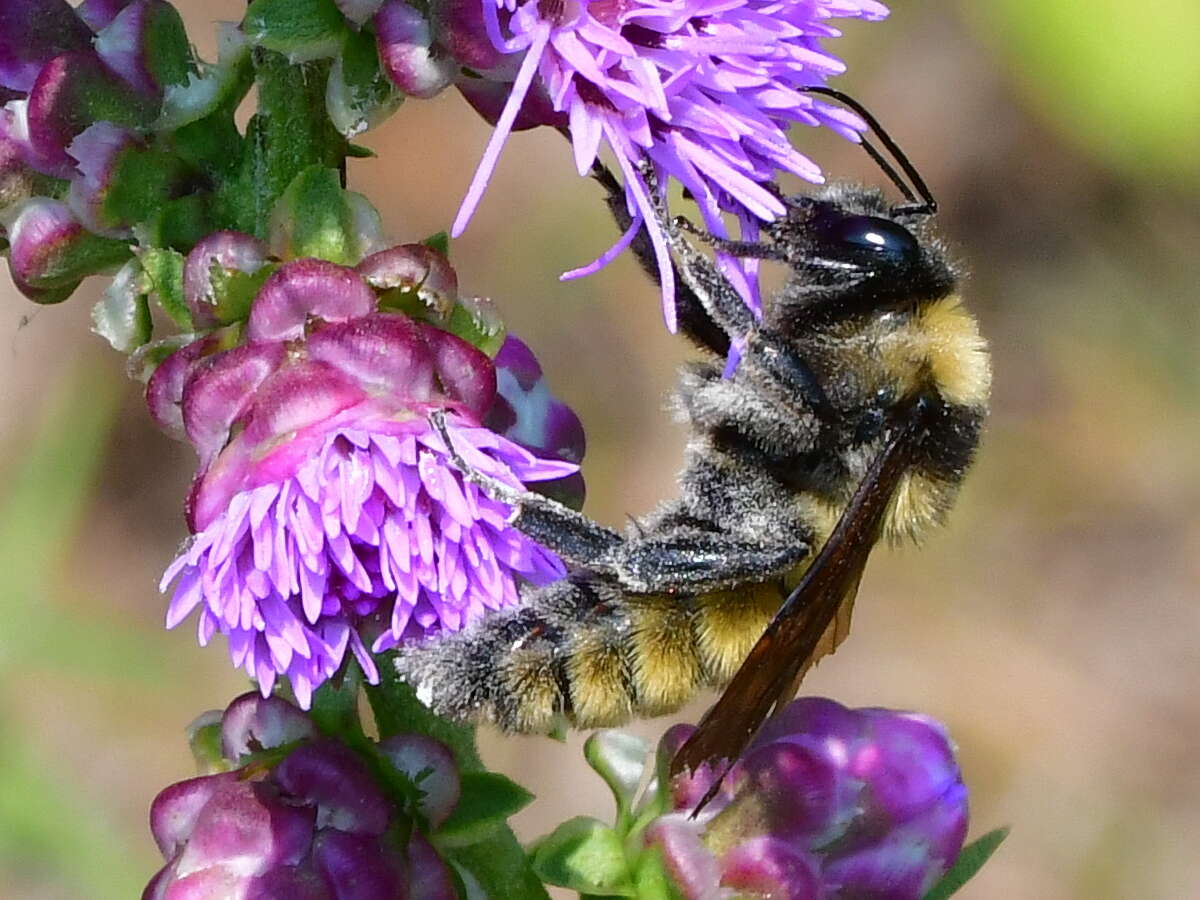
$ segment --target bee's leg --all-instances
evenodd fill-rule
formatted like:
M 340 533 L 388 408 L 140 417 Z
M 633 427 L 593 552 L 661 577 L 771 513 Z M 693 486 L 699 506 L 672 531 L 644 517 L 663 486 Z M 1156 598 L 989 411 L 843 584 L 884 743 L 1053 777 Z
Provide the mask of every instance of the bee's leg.
M 698 344 L 721 356 L 728 354 L 731 337 L 741 337 L 749 331 L 753 323 L 745 304 L 710 259 L 687 244 L 672 223 L 666 224 L 667 211 L 662 207 L 656 213 L 669 245 L 675 252 L 675 301 L 677 318 L 681 331 Z M 593 164 L 591 175 L 608 192 L 605 200 L 616 223 L 623 233 L 633 224 L 624 189 L 613 173 L 600 162 Z M 645 227 L 634 237 L 631 247 L 642 268 L 656 283 L 660 283 L 659 265 Z M 647 178 L 652 197 L 657 191 L 652 172 Z M 714 296 L 722 312 L 714 313 Z
M 752 543 L 736 536 L 718 532 L 690 530 L 630 540 L 614 554 L 613 565 L 617 579 L 626 590 L 636 593 L 702 592 L 735 586 L 750 581 L 765 581 L 789 570 L 811 554 L 811 543 L 801 538 L 787 544 Z
M 466 480 L 476 485 L 491 498 L 513 508 L 508 521 L 514 528 L 561 556 L 569 564 L 590 569 L 602 574 L 614 574 L 603 566 L 603 560 L 625 542 L 621 535 L 591 520 L 577 511 L 537 493 L 512 487 L 474 468 L 459 453 L 446 426 L 444 411 L 438 410 L 430 413 L 430 422 L 447 447 L 451 462 Z

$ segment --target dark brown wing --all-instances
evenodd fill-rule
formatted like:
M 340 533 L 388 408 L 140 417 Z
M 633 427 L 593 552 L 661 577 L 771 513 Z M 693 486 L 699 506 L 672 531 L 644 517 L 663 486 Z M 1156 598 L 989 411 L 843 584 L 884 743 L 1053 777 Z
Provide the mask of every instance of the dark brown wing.
M 923 403 L 917 401 L 877 455 L 831 534 L 796 588 L 791 592 L 714 706 L 703 717 L 696 732 L 677 753 L 671 763 L 671 776 L 698 768 L 702 763 L 737 759 L 776 704 L 793 692 L 800 676 L 818 657 L 832 651 L 842 636 L 838 613 L 848 601 L 852 601 L 871 550 L 879 536 L 884 515 L 902 477 L 911 464 L 923 430 Z

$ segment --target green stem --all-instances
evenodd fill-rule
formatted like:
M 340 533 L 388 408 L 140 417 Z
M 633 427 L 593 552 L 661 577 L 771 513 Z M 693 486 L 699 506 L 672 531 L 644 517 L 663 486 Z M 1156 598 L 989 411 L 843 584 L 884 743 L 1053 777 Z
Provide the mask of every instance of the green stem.
M 280 54 L 258 48 L 252 52 L 258 109 L 247 128 L 247 148 L 239 172 L 226 186 L 224 200 L 238 229 L 266 238 L 270 213 L 278 199 L 297 174 L 309 166 L 319 165 L 338 170 L 344 183 L 348 145 L 329 120 L 325 106 L 325 90 L 330 64 L 327 60 L 296 64 Z

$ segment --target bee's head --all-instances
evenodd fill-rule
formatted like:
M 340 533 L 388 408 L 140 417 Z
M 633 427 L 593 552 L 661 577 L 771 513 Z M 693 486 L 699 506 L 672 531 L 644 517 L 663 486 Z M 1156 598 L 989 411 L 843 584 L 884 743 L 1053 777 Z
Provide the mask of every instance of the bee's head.
M 814 194 L 787 198 L 788 214 L 767 227 L 767 234 L 781 258 L 792 270 L 788 283 L 767 312 L 768 322 L 784 332 L 795 332 L 852 319 L 918 308 L 948 296 L 954 289 L 957 277 L 940 244 L 928 234 L 929 213 L 905 207 L 890 207 L 879 190 L 837 183 Z

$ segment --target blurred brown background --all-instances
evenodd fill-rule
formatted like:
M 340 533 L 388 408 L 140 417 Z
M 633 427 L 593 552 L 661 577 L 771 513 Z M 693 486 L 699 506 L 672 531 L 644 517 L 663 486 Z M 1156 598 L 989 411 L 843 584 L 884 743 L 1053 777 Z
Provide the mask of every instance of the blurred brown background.
M 1070 0 L 896 1 L 890 22 L 850 25 L 836 48 L 851 70 L 838 84 L 870 104 L 917 163 L 943 203 L 942 228 L 971 266 L 967 295 L 995 349 L 995 406 L 977 467 L 948 528 L 921 550 L 879 551 L 860 590 L 854 638 L 810 677 L 806 689 L 850 704 L 919 708 L 950 723 L 972 791 L 973 833 L 1010 823 L 1013 835 L 964 896 L 974 898 L 1192 898 L 1200 896 L 1200 607 L 1199 317 L 1200 83 L 1200 8 L 1191 0 L 1076 4 Z M 59 308 L 37 309 L 4 284 L 0 327 L 0 897 L 131 898 L 159 864 L 145 824 L 147 804 L 159 788 L 192 773 L 182 727 L 200 711 L 220 706 L 245 687 L 220 646 L 197 649 L 189 624 L 165 634 L 156 580 L 185 532 L 179 508 L 192 466 L 190 451 L 155 432 L 119 359 L 86 331 L 95 282 Z M 594 185 L 577 177 L 559 136 L 538 131 L 514 136 L 474 223 L 452 252 L 464 289 L 496 298 L 512 328 L 536 349 L 556 391 L 576 407 L 589 428 L 589 512 L 613 525 L 671 495 L 684 436 L 662 410 L 685 346 L 661 327 L 656 291 L 627 258 L 591 279 L 560 285 L 557 274 L 591 259 L 613 239 Z M 397 240 L 414 240 L 447 227 L 489 132 L 450 91 L 432 102 L 411 102 L 366 141 L 381 158 L 352 164 L 351 186 L 370 194 Z M 604 791 L 580 758 L 579 743 L 486 736 L 487 759 L 541 795 L 515 822 L 528 839 L 571 814 L 610 814 Z M 874 182 L 881 178 L 852 146 L 806 130 L 794 138 L 831 172 Z M 181 0 L 196 42 L 211 57 L 211 21 L 239 17 L 238 0 Z M 649 737 L 666 724 L 638 725 Z

